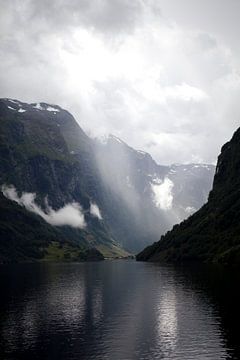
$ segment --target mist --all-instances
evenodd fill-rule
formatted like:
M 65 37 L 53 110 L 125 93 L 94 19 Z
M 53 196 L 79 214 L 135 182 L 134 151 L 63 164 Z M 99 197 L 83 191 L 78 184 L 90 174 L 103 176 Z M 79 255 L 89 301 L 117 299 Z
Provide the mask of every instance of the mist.
M 102 220 L 103 219 L 99 208 L 97 204 L 92 202 L 90 202 L 90 214 L 94 216 L 95 217 L 96 217 L 100 220 Z
M 96 144 L 95 156 L 102 182 L 109 193 L 111 200 L 111 205 L 114 227 L 119 226 L 119 233 L 123 227 L 127 233 L 121 234 L 121 239 L 125 239 L 128 235 L 132 239 L 131 229 L 134 228 L 134 236 L 137 238 L 136 243 L 143 241 L 146 245 L 156 240 L 174 225 L 186 219 L 201 207 L 207 200 L 208 194 L 211 188 L 214 171 L 214 166 L 205 164 L 195 164 L 164 166 L 159 164 L 147 153 L 141 150 L 137 150 L 133 148 L 116 136 L 110 135 L 111 136 L 95 140 Z M 122 212 L 118 209 L 125 209 Z
M 162 183 L 158 184 L 152 184 L 153 195 L 156 206 L 164 210 L 170 210 L 172 209 L 173 197 L 172 190 L 174 186 L 173 182 L 168 178 L 166 177 Z
M 79 203 L 75 202 L 70 203 L 59 209 L 55 210 L 48 204 L 47 199 L 45 200 L 46 204 L 46 212 L 43 211 L 35 201 L 37 195 L 34 193 L 23 192 L 21 196 L 19 196 L 15 187 L 11 185 L 9 186 L 3 185 L 1 189 L 4 196 L 10 200 L 17 202 L 20 205 L 26 208 L 27 210 L 36 214 L 43 218 L 46 222 L 54 226 L 62 226 L 67 225 L 72 227 L 81 229 L 86 227 L 85 219 L 82 208 Z
M 172 181 L 165 176 L 165 172 L 170 170 L 168 168 L 159 166 L 151 157 L 150 155 L 142 151 L 133 149 L 122 140 L 112 135 L 106 138 L 101 141 L 97 140 L 97 150 L 95 153 L 99 171 L 103 182 L 105 186 L 114 197 L 116 205 L 113 205 L 118 217 L 117 221 L 121 229 L 123 222 L 127 228 L 133 225 L 139 241 L 140 237 L 145 237 L 144 241 L 149 242 L 153 239 L 158 239 L 159 235 L 163 233 L 173 225 L 180 220 L 180 218 L 173 207 L 173 191 L 174 185 Z M 125 208 L 124 213 L 119 214 L 116 208 Z
M 131 152 L 135 152 L 130 147 L 118 138 L 111 135 L 106 141 L 106 143 L 100 144 L 98 145 L 98 149 L 95 153 L 98 166 L 104 184 L 108 187 L 123 201 L 125 205 L 132 213 L 137 215 L 139 213 L 139 209 L 141 198 L 136 190 L 135 184 L 133 184 L 134 176 L 134 170 L 131 157 Z

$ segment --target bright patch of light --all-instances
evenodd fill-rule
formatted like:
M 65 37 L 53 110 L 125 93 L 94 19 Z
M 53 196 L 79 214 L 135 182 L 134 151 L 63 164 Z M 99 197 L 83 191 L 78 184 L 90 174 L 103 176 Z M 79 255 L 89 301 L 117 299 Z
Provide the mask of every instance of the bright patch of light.
M 172 206 L 173 198 L 172 190 L 174 185 L 172 181 L 168 178 L 165 178 L 163 183 L 161 184 L 153 184 L 151 185 L 153 193 L 153 200 L 156 206 L 161 209 L 164 210 L 171 210 Z
M 100 220 L 102 220 L 102 216 L 99 208 L 97 204 L 95 203 L 91 203 L 90 206 L 90 213 L 94 216 L 98 218 Z
M 67 225 L 76 228 L 84 228 L 86 225 L 84 216 L 82 208 L 79 204 L 75 202 L 67 204 L 63 207 L 57 210 L 55 210 L 48 205 L 47 198 L 46 201 L 47 208 L 45 213 L 35 201 L 36 197 L 36 193 L 23 193 L 19 196 L 14 186 L 3 185 L 1 189 L 4 196 L 10 200 L 17 202 L 19 205 L 24 206 L 27 210 L 36 214 L 43 218 L 47 222 L 52 225 L 57 226 L 63 226 Z

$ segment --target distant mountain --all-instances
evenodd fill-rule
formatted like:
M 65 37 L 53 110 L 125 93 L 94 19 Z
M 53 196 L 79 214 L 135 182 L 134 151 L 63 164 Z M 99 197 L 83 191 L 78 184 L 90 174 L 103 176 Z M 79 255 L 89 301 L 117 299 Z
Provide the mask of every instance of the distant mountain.
M 16 201 L 28 210 L 29 216 L 33 215 L 57 232 L 59 237 L 85 249 L 96 248 L 106 256 L 122 256 L 130 252 L 135 252 L 152 242 L 177 222 L 187 217 L 206 201 L 213 180 L 214 166 L 201 164 L 160 166 L 147 153 L 135 150 L 113 135 L 106 138 L 104 142 L 89 138 L 69 112 L 57 106 L 44 103 L 27 104 L 13 99 L 0 99 L 0 185 L 7 189 L 4 193 L 16 206 Z M 0 230 L 0 237 L 5 235 Z M 12 217 L 9 223 L 13 222 Z
M 200 208 L 207 199 L 210 188 L 211 189 L 215 166 L 212 165 L 200 164 L 162 166 L 157 164 L 148 153 L 133 149 L 117 137 L 111 135 L 101 142 L 96 140 L 96 154 L 98 167 L 103 181 L 110 190 L 114 198 L 118 200 L 118 207 L 113 209 L 109 215 L 109 220 L 115 237 L 118 238 L 122 245 L 132 251 L 136 251 L 145 245 L 158 238 L 159 234 L 163 234 L 175 224 L 178 223 Z
M 240 264 L 240 224 L 239 220 L 240 216 L 240 129 L 238 129 L 233 136 L 230 142 L 226 143 L 222 148 L 218 161 L 212 189 L 209 196 L 208 202 L 197 212 L 179 225 L 175 225 L 172 230 L 168 232 L 157 242 L 143 250 L 140 254 L 137 255 L 137 260 L 152 261 L 193 261 L 197 260 L 202 261 L 218 262 L 228 264 Z

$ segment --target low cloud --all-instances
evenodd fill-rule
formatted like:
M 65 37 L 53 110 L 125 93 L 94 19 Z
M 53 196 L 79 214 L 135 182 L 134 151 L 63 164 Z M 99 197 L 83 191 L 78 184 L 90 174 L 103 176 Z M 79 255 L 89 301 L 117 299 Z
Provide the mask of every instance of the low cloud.
M 165 178 L 162 184 L 152 184 L 153 198 L 155 205 L 159 208 L 163 210 L 171 210 L 172 208 L 173 197 L 172 190 L 174 185 L 172 181 L 168 178 Z
M 90 214 L 96 217 L 100 220 L 102 220 L 102 216 L 99 208 L 97 204 L 96 203 L 92 203 L 91 201 L 90 208 Z
M 14 186 L 2 185 L 2 191 L 5 197 L 11 200 L 16 202 L 20 205 L 25 207 L 27 210 L 32 212 L 40 216 L 47 222 L 52 225 L 57 226 L 62 226 L 67 225 L 76 228 L 84 228 L 86 225 L 83 212 L 81 207 L 77 202 L 70 203 L 59 209 L 55 210 L 49 206 L 46 199 L 47 210 L 44 212 L 35 201 L 36 195 L 35 193 L 28 193 L 24 192 L 21 196 L 19 196 Z

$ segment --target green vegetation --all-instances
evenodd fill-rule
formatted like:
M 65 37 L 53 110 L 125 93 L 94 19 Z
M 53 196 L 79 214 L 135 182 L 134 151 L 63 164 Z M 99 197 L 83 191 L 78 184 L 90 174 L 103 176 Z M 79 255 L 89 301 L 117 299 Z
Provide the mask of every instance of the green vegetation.
M 26 192 L 36 193 L 36 203 L 44 209 L 46 196 L 50 205 L 54 209 L 58 209 L 69 203 L 76 202 L 80 203 L 83 209 L 87 223 L 87 229 L 78 229 L 67 226 L 55 227 L 50 225 L 37 215 L 27 211 L 16 203 L 8 200 L 0 193 L 0 262 L 19 261 L 29 261 L 42 259 L 49 260 L 84 260 L 102 257 L 96 249 L 97 244 L 103 246 L 117 256 L 120 250 L 103 221 L 100 221 L 89 214 L 90 199 L 94 199 L 99 204 L 103 203 L 99 189 L 100 180 L 96 169 L 94 155 L 91 149 L 91 142 L 72 116 L 68 112 L 61 109 L 56 114 L 46 111 L 37 111 L 30 105 L 24 104 L 28 111 L 21 113 L 8 109 L 8 100 L 1 99 L 0 104 L 0 184 L 14 185 L 19 193 Z
M 111 246 L 107 246 L 102 244 L 98 245 L 96 245 L 96 248 L 102 253 L 105 258 L 122 258 L 127 257 L 131 254 L 117 246 L 112 244 Z
M 77 259 L 80 251 L 81 250 L 75 247 L 74 247 L 69 244 L 62 244 L 58 242 L 51 242 L 48 246 L 48 247 L 44 249 L 44 256 L 42 260 L 47 261 L 73 261 Z
M 25 210 L 25 209 L 13 201 L 6 199 L 0 192 L 0 263 L 28 261 L 86 261 L 103 260 L 104 258 L 100 251 L 94 248 L 88 248 L 86 244 L 79 245 L 79 238 L 76 233 L 74 242 L 74 236 L 68 236 L 67 227 L 65 228 L 65 232 L 48 224 L 38 216 Z
M 51 241 L 56 241 L 63 242 L 67 240 L 58 230 L 46 223 L 38 216 L 27 211 L 16 203 L 6 199 L 0 192 L 0 263 L 9 262 L 14 261 L 14 262 L 31 260 L 36 259 L 40 259 L 44 257 L 44 248 L 46 248 Z
M 210 194 L 207 204 L 202 207 L 199 211 L 179 225 L 175 225 L 172 230 L 161 237 L 160 241 L 144 249 L 141 253 L 137 255 L 137 260 L 150 261 L 161 261 L 172 262 L 193 261 L 216 262 L 229 265 L 240 264 L 240 159 L 240 129 L 238 129 L 234 135 L 231 141 L 223 146 L 222 151 L 218 159 L 218 163 L 213 185 L 213 189 Z
M 45 261 L 70 261 L 68 262 L 75 261 L 87 261 L 104 260 L 104 256 L 96 249 L 95 248 L 89 249 L 80 248 L 66 243 L 62 244 L 58 242 L 51 242 L 45 250 L 45 254 L 42 260 Z

